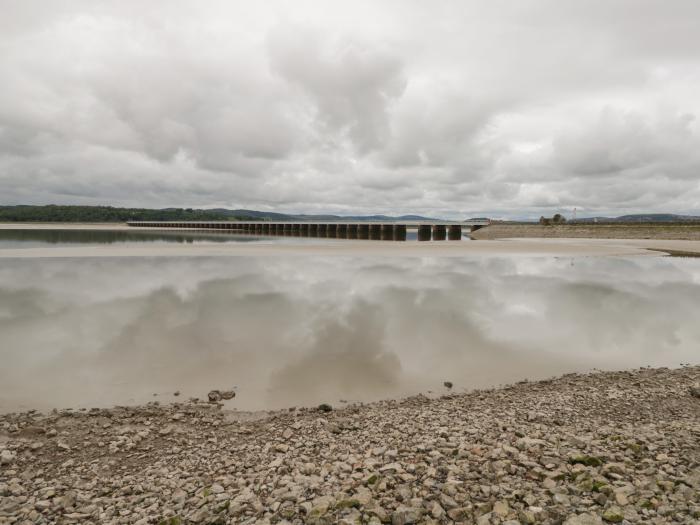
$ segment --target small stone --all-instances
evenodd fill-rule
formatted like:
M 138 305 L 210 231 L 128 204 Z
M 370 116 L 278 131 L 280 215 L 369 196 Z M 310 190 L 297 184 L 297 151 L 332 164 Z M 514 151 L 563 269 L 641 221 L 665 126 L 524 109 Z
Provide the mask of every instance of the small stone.
M 563 525 L 602 525 L 602 521 L 600 517 L 594 514 L 588 513 L 581 514 L 569 516 L 564 522 Z
M 392 525 L 406 525 L 418 523 L 422 515 L 422 509 L 404 506 L 399 506 L 392 514 L 391 521 Z
M 0 454 L 0 464 L 9 464 L 13 462 L 15 458 L 15 453 L 9 450 L 3 450 Z
M 543 482 L 543 486 L 547 489 L 553 489 L 557 486 L 556 481 L 551 478 L 546 478 Z
M 436 520 L 441 518 L 445 513 L 445 511 L 440 504 L 436 501 L 434 501 L 431 508 L 431 516 Z
M 692 397 L 699 398 L 700 400 L 700 383 L 696 383 L 688 389 Z
M 612 506 L 604 511 L 603 516 L 603 520 L 610 523 L 619 523 L 624 520 L 624 516 L 620 508 L 615 506 Z
M 510 510 L 508 503 L 505 501 L 498 501 L 493 504 L 492 512 L 501 518 L 507 516 Z
M 51 502 L 48 500 L 40 500 L 36 502 L 34 506 L 39 511 L 43 511 L 49 509 L 51 506 Z
M 318 406 L 318 410 L 322 412 L 331 412 L 333 409 L 331 405 L 326 403 L 323 403 Z

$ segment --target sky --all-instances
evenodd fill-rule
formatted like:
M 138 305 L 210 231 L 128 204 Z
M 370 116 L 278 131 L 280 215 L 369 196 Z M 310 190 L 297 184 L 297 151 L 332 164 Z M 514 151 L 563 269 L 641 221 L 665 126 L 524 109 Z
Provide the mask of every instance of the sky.
M 246 208 L 301 213 L 413 213 L 451 218 L 478 216 L 526 218 L 555 214 L 586 216 L 651 212 L 700 213 L 700 3 L 696 0 L 502 0 L 264 1 L 0 0 L 0 204 L 77 204 L 152 207 Z

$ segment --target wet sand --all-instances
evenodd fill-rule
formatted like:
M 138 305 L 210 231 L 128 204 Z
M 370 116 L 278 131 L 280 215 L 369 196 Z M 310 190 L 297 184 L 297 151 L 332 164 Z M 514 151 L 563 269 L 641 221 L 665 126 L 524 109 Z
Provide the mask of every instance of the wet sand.
M 635 223 L 613 224 L 568 224 L 547 226 L 536 224 L 493 224 L 474 233 L 473 237 L 481 240 L 509 238 L 584 238 L 607 239 L 635 239 L 646 240 L 650 239 L 683 240 L 700 240 L 700 223 Z

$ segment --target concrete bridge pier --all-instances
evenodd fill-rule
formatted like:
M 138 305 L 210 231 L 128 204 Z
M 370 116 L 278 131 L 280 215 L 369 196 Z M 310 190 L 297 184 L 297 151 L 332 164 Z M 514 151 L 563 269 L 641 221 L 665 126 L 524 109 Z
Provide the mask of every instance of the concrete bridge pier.
M 337 225 L 337 238 L 341 238 L 346 239 L 348 234 L 348 226 L 344 224 L 340 225 Z
M 405 241 L 406 239 L 406 226 L 404 225 L 395 225 L 394 228 L 394 240 L 397 241 Z
M 381 225 L 377 224 L 373 224 L 369 225 L 369 239 L 372 240 L 380 240 L 381 238 Z
M 451 240 L 461 240 L 462 236 L 462 227 L 459 225 L 450 225 L 448 231 L 448 239 Z
M 357 226 L 357 238 L 362 239 L 369 239 L 369 229 L 370 231 L 369 225 L 365 224 L 362 224 Z
M 292 235 L 297 237 L 300 236 L 301 236 L 301 224 L 293 224 L 292 227 Z
M 358 225 L 348 225 L 347 228 L 347 238 L 350 239 L 357 239 L 358 237 Z
M 327 227 L 327 237 L 330 238 L 336 238 L 337 236 L 337 231 L 338 229 L 336 224 L 328 224 Z
M 262 234 L 262 224 L 259 224 L 255 225 L 255 233 L 258 234 Z
M 290 224 L 284 224 L 283 227 L 283 235 L 288 236 L 292 234 L 292 225 Z
M 427 225 L 419 225 L 417 235 L 418 241 L 430 241 L 431 239 L 431 226 Z
M 393 240 L 394 238 L 394 225 L 388 224 L 383 224 L 381 228 L 381 240 Z
M 433 240 L 437 241 L 441 241 L 446 239 L 446 227 L 443 225 L 434 225 L 433 228 Z

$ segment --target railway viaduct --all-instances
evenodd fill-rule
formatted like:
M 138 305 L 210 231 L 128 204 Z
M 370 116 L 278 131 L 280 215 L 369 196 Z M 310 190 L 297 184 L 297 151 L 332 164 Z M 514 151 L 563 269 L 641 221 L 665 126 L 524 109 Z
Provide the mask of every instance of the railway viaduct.
M 443 221 L 417 222 L 408 221 L 396 222 L 384 222 L 334 221 L 330 222 L 254 221 L 130 221 L 126 224 L 132 227 L 187 230 L 206 230 L 227 231 L 233 233 L 270 236 L 284 236 L 379 240 L 405 241 L 409 230 L 416 230 L 418 241 L 461 240 L 463 230 L 474 231 L 489 224 L 488 218 L 458 222 Z

